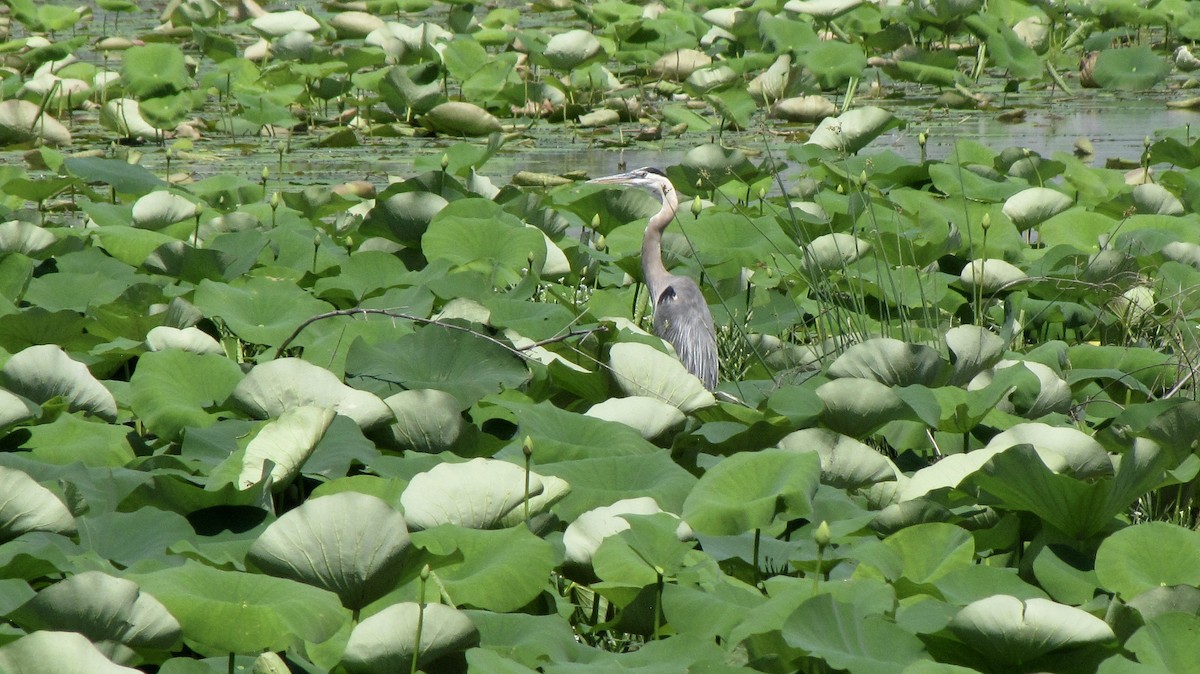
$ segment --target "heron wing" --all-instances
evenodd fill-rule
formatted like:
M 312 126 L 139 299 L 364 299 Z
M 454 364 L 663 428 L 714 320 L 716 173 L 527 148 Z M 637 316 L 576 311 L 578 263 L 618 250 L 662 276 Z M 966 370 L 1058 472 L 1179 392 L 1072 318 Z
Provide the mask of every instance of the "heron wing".
M 715 390 L 718 374 L 718 360 L 715 333 L 711 312 L 698 286 L 692 279 L 685 277 L 672 277 L 659 295 L 655 303 L 654 325 L 656 334 L 672 344 L 678 356 L 688 371 L 697 376 L 707 389 Z

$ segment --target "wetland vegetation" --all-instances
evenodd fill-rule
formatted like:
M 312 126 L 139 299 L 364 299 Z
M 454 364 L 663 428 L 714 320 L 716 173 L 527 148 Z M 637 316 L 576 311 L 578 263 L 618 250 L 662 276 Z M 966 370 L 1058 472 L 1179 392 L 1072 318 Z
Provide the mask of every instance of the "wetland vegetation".
M 322 4 L 3 0 L 0 211 L 0 671 L 189 674 L 236 672 L 742 672 L 1180 674 L 1200 663 L 1200 538 L 1196 504 L 1200 299 L 1200 145 L 1187 123 L 1138 130 L 1123 150 L 1096 157 L 1085 133 L 1066 128 L 1074 151 L 987 144 L 951 131 L 975 123 L 1026 129 L 1063 111 L 1150 105 L 1189 115 L 1200 7 L 1184 0 L 891 0 L 499 2 L 368 0 Z M 687 198 L 663 241 L 669 269 L 700 279 L 717 324 L 722 379 L 714 395 L 689 374 L 649 327 L 638 257 L 645 219 L 659 208 L 648 194 L 583 185 L 582 177 L 653 157 Z

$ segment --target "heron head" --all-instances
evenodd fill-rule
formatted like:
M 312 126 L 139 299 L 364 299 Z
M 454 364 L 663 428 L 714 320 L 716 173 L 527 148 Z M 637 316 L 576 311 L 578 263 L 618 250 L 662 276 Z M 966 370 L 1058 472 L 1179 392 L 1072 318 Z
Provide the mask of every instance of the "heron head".
M 649 167 L 643 167 L 631 171 L 593 179 L 586 182 L 598 184 L 621 185 L 639 187 L 650 190 L 660 196 L 669 191 L 673 191 L 673 186 L 665 174 L 660 169 Z

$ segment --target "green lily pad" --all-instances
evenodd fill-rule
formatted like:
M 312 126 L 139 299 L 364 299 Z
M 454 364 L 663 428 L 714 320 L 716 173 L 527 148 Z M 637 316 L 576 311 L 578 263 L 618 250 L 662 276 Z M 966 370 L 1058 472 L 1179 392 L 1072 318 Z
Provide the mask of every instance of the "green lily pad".
M 1177 585 L 1200 585 L 1200 533 L 1165 522 L 1147 522 L 1123 529 L 1106 538 L 1096 552 L 1096 572 L 1103 588 L 1128 601 L 1154 588 Z
M 59 498 L 22 471 L 0 466 L 0 492 L 6 495 L 0 506 L 0 542 L 8 541 L 28 532 L 42 531 L 72 535 L 76 532 L 76 523 L 70 512 Z
M 817 452 L 821 461 L 821 482 L 838 488 L 853 489 L 869 487 L 879 482 L 896 480 L 900 472 L 891 460 L 874 449 L 854 439 L 827 429 L 812 428 L 796 431 L 784 437 L 777 445 L 782 449 L 799 452 Z
M 1096 83 L 1103 88 L 1132 91 L 1149 89 L 1164 79 L 1172 70 L 1169 62 L 1156 54 L 1147 46 L 1103 50 L 1096 60 L 1092 75 Z
M 856 153 L 889 128 L 897 123 L 894 115 L 883 109 L 871 106 L 866 106 L 851 110 L 836 117 L 830 117 L 822 120 L 807 142 L 827 149 L 849 153 Z
M 1015 194 L 1006 200 L 1003 209 L 1004 214 L 1010 218 L 1020 231 L 1033 228 L 1052 217 L 1070 208 L 1074 202 L 1070 197 L 1057 190 L 1040 187 L 1032 187 Z
M 673 406 L 686 413 L 715 404 L 715 399 L 696 376 L 687 371 L 681 361 L 648 345 L 634 342 L 624 342 L 612 345 L 609 356 L 609 363 L 615 382 L 627 395 L 650 397 Z
M 598 39 L 589 31 L 577 29 L 566 31 L 553 35 L 548 42 L 543 53 L 552 68 L 562 71 L 569 71 L 583 64 L 602 53 L 603 49 Z
M 612 398 L 592 406 L 585 414 L 594 417 L 624 424 L 638 430 L 642 437 L 649 439 L 657 437 L 671 429 L 682 425 L 686 418 L 680 409 L 659 399 L 646 396 L 632 396 L 623 398 Z
M 273 490 L 277 491 L 288 485 L 298 474 L 305 461 L 309 458 L 335 417 L 334 409 L 311 406 L 296 406 L 288 409 L 262 427 L 246 447 L 236 483 L 242 489 L 250 488 L 262 480 L 269 464 L 273 464 L 268 471 Z
M 812 511 L 812 503 L 821 475 L 821 461 L 817 453 L 800 453 L 778 449 L 766 449 L 751 453 L 735 454 L 723 459 L 705 473 L 684 502 L 682 514 L 685 521 L 697 531 L 713 535 L 734 535 L 770 526 L 777 518 L 794 519 L 807 516 Z
M 452 394 L 434 389 L 418 389 L 398 392 L 384 400 L 395 416 L 396 422 L 390 426 L 392 436 L 400 447 L 404 449 L 428 453 L 436 453 L 450 449 L 460 437 L 466 425 L 461 414 L 461 404 Z
M 450 101 L 435 106 L 419 118 L 423 125 L 432 130 L 443 134 L 465 136 L 483 136 L 502 131 L 502 126 L 497 118 L 482 108 L 471 103 L 456 101 Z
M 38 105 L 27 101 L 14 99 L 0 102 L 0 145 L 5 145 L 41 141 L 54 146 L 69 145 L 72 141 L 70 131 L 53 117 L 40 109 Z
M 374 394 L 346 386 L 327 370 L 297 358 L 284 358 L 256 365 L 238 384 L 230 397 L 233 402 L 256 418 L 276 418 L 290 410 L 308 406 L 325 408 L 353 419 L 362 429 L 372 428 L 394 421 L 394 416 L 389 407 Z
M 947 364 L 936 350 L 926 346 L 910 344 L 891 338 L 874 338 L 851 346 L 828 367 L 828 376 L 832 378 L 853 377 L 873 380 L 886 385 L 908 386 L 915 384 L 935 386 L 943 379 Z
M 48 663 L 53 663 L 55 674 L 138 674 L 139 670 L 118 665 L 111 661 L 84 636 L 74 632 L 39 631 L 24 636 L 0 648 L 0 670 L 10 672 L 34 672 L 43 671 Z

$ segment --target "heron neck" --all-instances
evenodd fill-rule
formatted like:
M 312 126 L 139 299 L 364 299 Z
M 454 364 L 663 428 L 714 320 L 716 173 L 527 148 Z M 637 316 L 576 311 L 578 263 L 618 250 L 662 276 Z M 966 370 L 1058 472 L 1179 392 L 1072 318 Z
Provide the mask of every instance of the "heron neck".
M 651 295 L 651 302 L 656 303 L 669 275 L 662 260 L 661 245 L 661 240 L 663 232 L 673 219 L 679 203 L 672 192 L 663 195 L 662 207 L 659 212 L 650 218 L 642 243 L 642 266 L 644 277 Z

